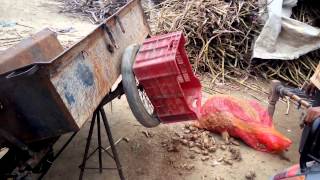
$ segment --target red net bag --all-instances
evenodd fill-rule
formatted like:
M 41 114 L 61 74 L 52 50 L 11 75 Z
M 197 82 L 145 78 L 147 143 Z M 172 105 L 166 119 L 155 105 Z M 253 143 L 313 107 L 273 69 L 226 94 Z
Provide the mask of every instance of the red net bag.
M 202 106 L 201 113 L 201 117 L 196 125 L 200 128 L 206 129 L 215 132 L 220 133 L 227 131 L 229 135 L 240 139 L 253 148 L 260 151 L 276 153 L 287 149 L 291 144 L 291 140 L 280 133 L 274 128 L 271 117 L 268 114 L 267 110 L 254 100 L 245 100 L 234 97 L 222 95 L 216 95 L 207 100 L 205 104 Z

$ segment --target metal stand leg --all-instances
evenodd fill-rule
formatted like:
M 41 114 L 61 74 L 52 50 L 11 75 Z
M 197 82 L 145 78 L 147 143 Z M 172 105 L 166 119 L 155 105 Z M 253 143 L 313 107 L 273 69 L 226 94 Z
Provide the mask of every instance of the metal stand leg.
M 102 173 L 102 170 L 105 169 L 109 170 L 116 169 L 118 170 L 118 173 L 121 180 L 125 180 L 122 170 L 122 169 L 115 146 L 111 131 L 109 126 L 105 112 L 102 106 L 99 106 L 98 108 L 93 115 L 88 136 L 84 155 L 82 164 L 79 166 L 81 170 L 80 173 L 79 180 L 82 180 L 85 168 L 86 169 L 99 169 L 99 172 Z M 109 153 L 106 149 L 102 147 L 101 142 L 101 126 L 100 121 L 101 123 L 101 118 L 102 118 L 108 138 L 109 142 L 112 152 L 112 154 Z M 115 161 L 117 168 L 103 168 L 102 163 L 102 150 L 104 151 Z M 95 125 L 95 121 L 97 118 L 97 128 L 98 142 L 98 146 L 94 151 L 89 154 L 89 149 L 92 137 L 94 125 Z M 99 154 L 99 168 L 92 168 L 86 167 L 86 162 L 97 150 Z
M 95 124 L 96 116 L 96 111 L 93 115 L 88 136 L 84 154 L 82 164 L 80 166 L 81 171 L 80 172 L 79 180 L 82 180 L 83 176 L 83 175 L 85 168 L 86 163 L 88 154 L 91 141 L 93 132 L 93 129 Z
M 119 160 L 117 151 L 115 147 L 114 142 L 110 128 L 108 122 L 105 112 L 102 106 L 101 108 L 100 106 L 99 110 L 102 116 L 102 118 L 107 134 L 108 138 L 111 148 L 113 154 L 113 158 L 115 161 L 119 175 L 120 179 L 123 180 L 125 179 L 123 174 L 121 165 Z
M 99 161 L 99 172 L 102 173 L 102 153 L 101 138 L 101 134 L 100 130 L 101 132 L 100 121 L 100 113 L 97 113 L 97 124 L 98 140 L 98 145 Z

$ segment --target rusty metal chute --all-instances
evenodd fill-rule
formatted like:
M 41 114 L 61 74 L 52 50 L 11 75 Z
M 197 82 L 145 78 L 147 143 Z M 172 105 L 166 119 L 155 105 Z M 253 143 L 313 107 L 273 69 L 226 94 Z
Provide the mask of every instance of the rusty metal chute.
M 73 131 L 78 131 L 89 118 L 120 75 L 120 69 L 122 53 L 127 46 L 134 43 L 141 43 L 149 33 L 149 28 L 146 21 L 142 7 L 139 0 L 133 0 L 100 25 L 87 36 L 67 50 L 63 51 L 61 46 L 54 33 L 46 29 L 23 41 L 0 55 L 0 101 L 1 105 L 0 116 L 0 128 L 14 137 L 25 142 L 32 142 L 56 136 Z M 4 139 L 0 136 L 0 141 Z

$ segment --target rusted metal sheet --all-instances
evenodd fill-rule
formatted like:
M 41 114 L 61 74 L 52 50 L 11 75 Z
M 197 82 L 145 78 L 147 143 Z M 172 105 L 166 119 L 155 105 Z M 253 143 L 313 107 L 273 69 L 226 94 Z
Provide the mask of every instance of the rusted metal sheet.
M 44 29 L 31 37 L 23 40 L 15 46 L 12 47 L 5 51 L 0 53 L 0 75 L 18 69 L 37 63 L 45 63 L 50 61 L 58 55 L 64 50 L 62 46 L 59 42 L 56 37 L 56 33 L 48 29 Z
M 0 87 L 0 103 L 3 108 L 0 108 L 0 127 L 9 127 L 4 130 L 12 132 L 14 136 L 27 142 L 39 140 L 60 135 L 67 132 L 73 131 L 77 131 L 93 113 L 103 98 L 109 91 L 120 74 L 121 57 L 124 50 L 127 46 L 133 43 L 142 43 L 145 38 L 149 33 L 149 29 L 139 0 L 133 0 L 111 17 L 101 24 L 90 34 L 70 48 L 64 51 L 54 58 L 35 61 L 38 57 L 30 58 L 29 62 L 25 63 L 15 63 L 21 66 L 13 66 L 9 69 L 2 70 L 0 76 L 0 84 L 6 84 Z M 15 67 L 25 67 L 25 68 L 9 72 Z
M 139 1 L 132 1 L 126 8 L 109 19 L 106 24 L 101 24 L 100 27 L 76 45 L 53 61 L 56 61 L 47 67 L 51 76 L 50 80 L 62 99 L 64 104 L 71 114 L 72 118 L 76 121 L 78 127 L 81 127 L 84 123 L 92 114 L 104 96 L 110 91 L 111 87 L 119 76 L 122 53 L 127 46 L 133 43 L 141 43 L 149 33 L 149 29 L 145 22 L 143 11 Z
M 2 74 L 0 77 L 0 132 L 7 132 L 7 136 L 0 135 L 0 143 L 5 140 L 8 141 L 8 137 L 29 141 L 41 139 L 48 137 L 58 136 L 56 131 L 71 131 L 72 123 L 65 121 L 64 115 L 67 114 L 60 112 L 51 91 L 48 86 L 49 82 L 48 78 L 38 73 L 39 65 L 34 63 L 45 63 L 49 62 L 54 58 L 63 52 L 63 48 L 57 39 L 56 34 L 48 29 L 44 29 L 31 37 L 24 40 L 15 46 L 9 49 L 0 55 L 0 70 Z

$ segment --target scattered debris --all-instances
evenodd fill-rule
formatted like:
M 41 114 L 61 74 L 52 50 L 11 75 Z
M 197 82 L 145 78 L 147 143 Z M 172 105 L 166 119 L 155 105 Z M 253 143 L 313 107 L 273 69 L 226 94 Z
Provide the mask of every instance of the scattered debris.
M 195 146 L 195 143 L 191 141 L 188 143 L 188 147 L 191 148 Z
M 144 131 L 140 131 L 148 138 L 150 138 L 154 135 L 150 134 L 152 133 L 146 130 L 142 130 Z
M 179 138 L 183 138 L 183 136 L 176 132 L 173 134 Z
M 191 159 L 195 159 L 195 155 L 192 154 L 188 157 Z
M 114 142 L 114 146 L 118 145 L 123 139 L 124 138 L 120 138 Z M 108 146 L 104 148 L 103 147 L 104 151 L 106 151 L 112 148 L 110 147 L 112 146 Z
M 229 159 L 225 159 L 224 157 L 223 162 L 227 165 L 232 165 L 234 163 Z
M 240 146 L 240 143 L 234 139 L 232 138 L 230 138 L 231 145 L 232 144 L 236 146 Z
M 131 143 L 132 145 L 131 146 L 131 150 L 135 153 L 139 152 L 141 148 L 141 145 L 140 144 L 136 142 L 137 143 Z
M 123 140 L 128 143 L 130 142 L 130 139 L 127 137 L 123 137 Z
M 167 151 L 170 152 L 179 152 L 179 151 L 176 145 L 172 144 L 169 144 L 168 148 L 167 146 Z
M 171 156 L 168 160 L 168 164 L 170 165 L 174 165 L 175 159 L 172 157 Z
M 222 137 L 226 144 L 229 144 L 230 143 L 229 140 L 230 137 L 227 131 L 225 131 L 221 133 Z
M 190 164 L 183 164 L 179 167 L 186 170 L 192 170 L 196 167 L 194 165 Z
M 181 144 L 189 147 L 191 151 L 195 151 L 204 155 L 208 155 L 210 151 L 211 152 L 214 152 L 215 146 L 215 141 L 213 137 L 211 135 L 210 137 L 210 132 L 198 129 L 198 128 L 193 126 L 189 124 L 188 124 L 183 128 L 186 130 L 182 131 L 185 133 L 182 135 L 176 134 L 180 139 Z
M 191 170 L 195 168 L 195 166 L 193 165 L 189 165 L 184 168 L 187 170 Z
M 162 147 L 167 147 L 169 142 L 168 140 L 164 140 L 166 141 L 162 141 L 161 144 Z
M 204 161 L 208 161 L 209 159 L 209 157 L 207 156 L 203 157 L 201 157 L 201 160 Z
M 73 27 L 69 27 L 65 28 L 50 28 L 51 30 L 59 34 L 63 34 L 76 32 L 77 30 Z
M 214 146 L 210 147 L 209 146 L 208 151 L 211 153 L 216 152 L 216 147 Z
M 217 159 L 217 162 L 222 162 L 224 159 L 224 157 L 221 157 Z
M 221 163 L 215 160 L 214 160 L 212 164 L 210 165 L 213 167 L 214 167 L 221 164 Z
M 227 149 L 226 145 L 222 145 L 224 144 L 220 145 L 220 149 L 222 150 L 226 150 Z
M 187 144 L 190 148 L 190 143 L 192 143 L 192 147 L 193 146 L 193 142 L 188 142 L 186 139 L 182 139 L 181 142 L 183 145 L 187 146 Z
M 168 152 L 179 152 L 178 145 L 179 147 L 179 141 L 178 141 L 174 139 L 170 140 L 172 141 L 165 141 L 161 142 L 162 146 L 162 147 L 166 148 Z
M 231 154 L 231 156 L 232 160 L 239 161 L 243 160 L 242 159 L 241 153 L 239 148 L 231 147 L 229 147 L 229 151 Z
M 201 150 L 200 150 L 197 148 L 193 148 L 189 150 L 197 154 L 201 154 Z
M 248 172 L 247 173 L 245 176 L 246 180 L 255 180 L 256 178 L 256 173 L 253 171 L 251 170 Z
M 187 134 L 191 132 L 188 128 L 187 130 L 184 131 L 185 134 Z
M 209 154 L 208 150 L 203 150 L 202 153 L 202 155 L 206 156 L 210 155 Z
M 203 161 L 208 161 L 214 156 L 217 151 L 217 149 L 221 149 L 219 152 L 227 150 L 229 151 L 231 155 L 225 154 L 221 157 L 213 161 L 211 166 L 215 166 L 219 164 L 223 163 L 227 165 L 231 165 L 234 163 L 231 161 L 240 161 L 242 158 L 240 151 L 240 148 L 235 147 L 241 145 L 237 141 L 232 138 L 228 137 L 228 141 L 220 142 L 217 143 L 212 133 L 203 129 L 199 129 L 192 124 L 187 124 L 183 127 L 182 134 L 175 132 L 173 137 L 171 137 L 171 140 L 162 141 L 161 143 L 164 148 L 169 152 L 179 152 L 178 146 L 180 144 L 189 150 L 192 153 L 186 157 L 190 159 L 194 159 L 198 156 L 202 156 L 199 158 Z
M 77 1 L 73 0 L 65 0 L 64 6 L 61 8 L 63 8 L 61 12 L 66 12 L 76 14 L 81 14 L 89 18 L 90 20 L 93 24 L 97 24 L 101 23 L 106 19 L 116 12 L 116 11 L 127 3 L 127 1 L 125 0 L 81 0 Z
M 28 28 L 29 29 L 23 28 L 15 28 L 17 27 L 9 28 L 1 28 L 1 25 L 0 28 L 0 51 L 3 50 L 5 50 L 10 47 L 15 45 L 25 38 L 30 37 L 28 36 L 32 35 L 32 31 Z

